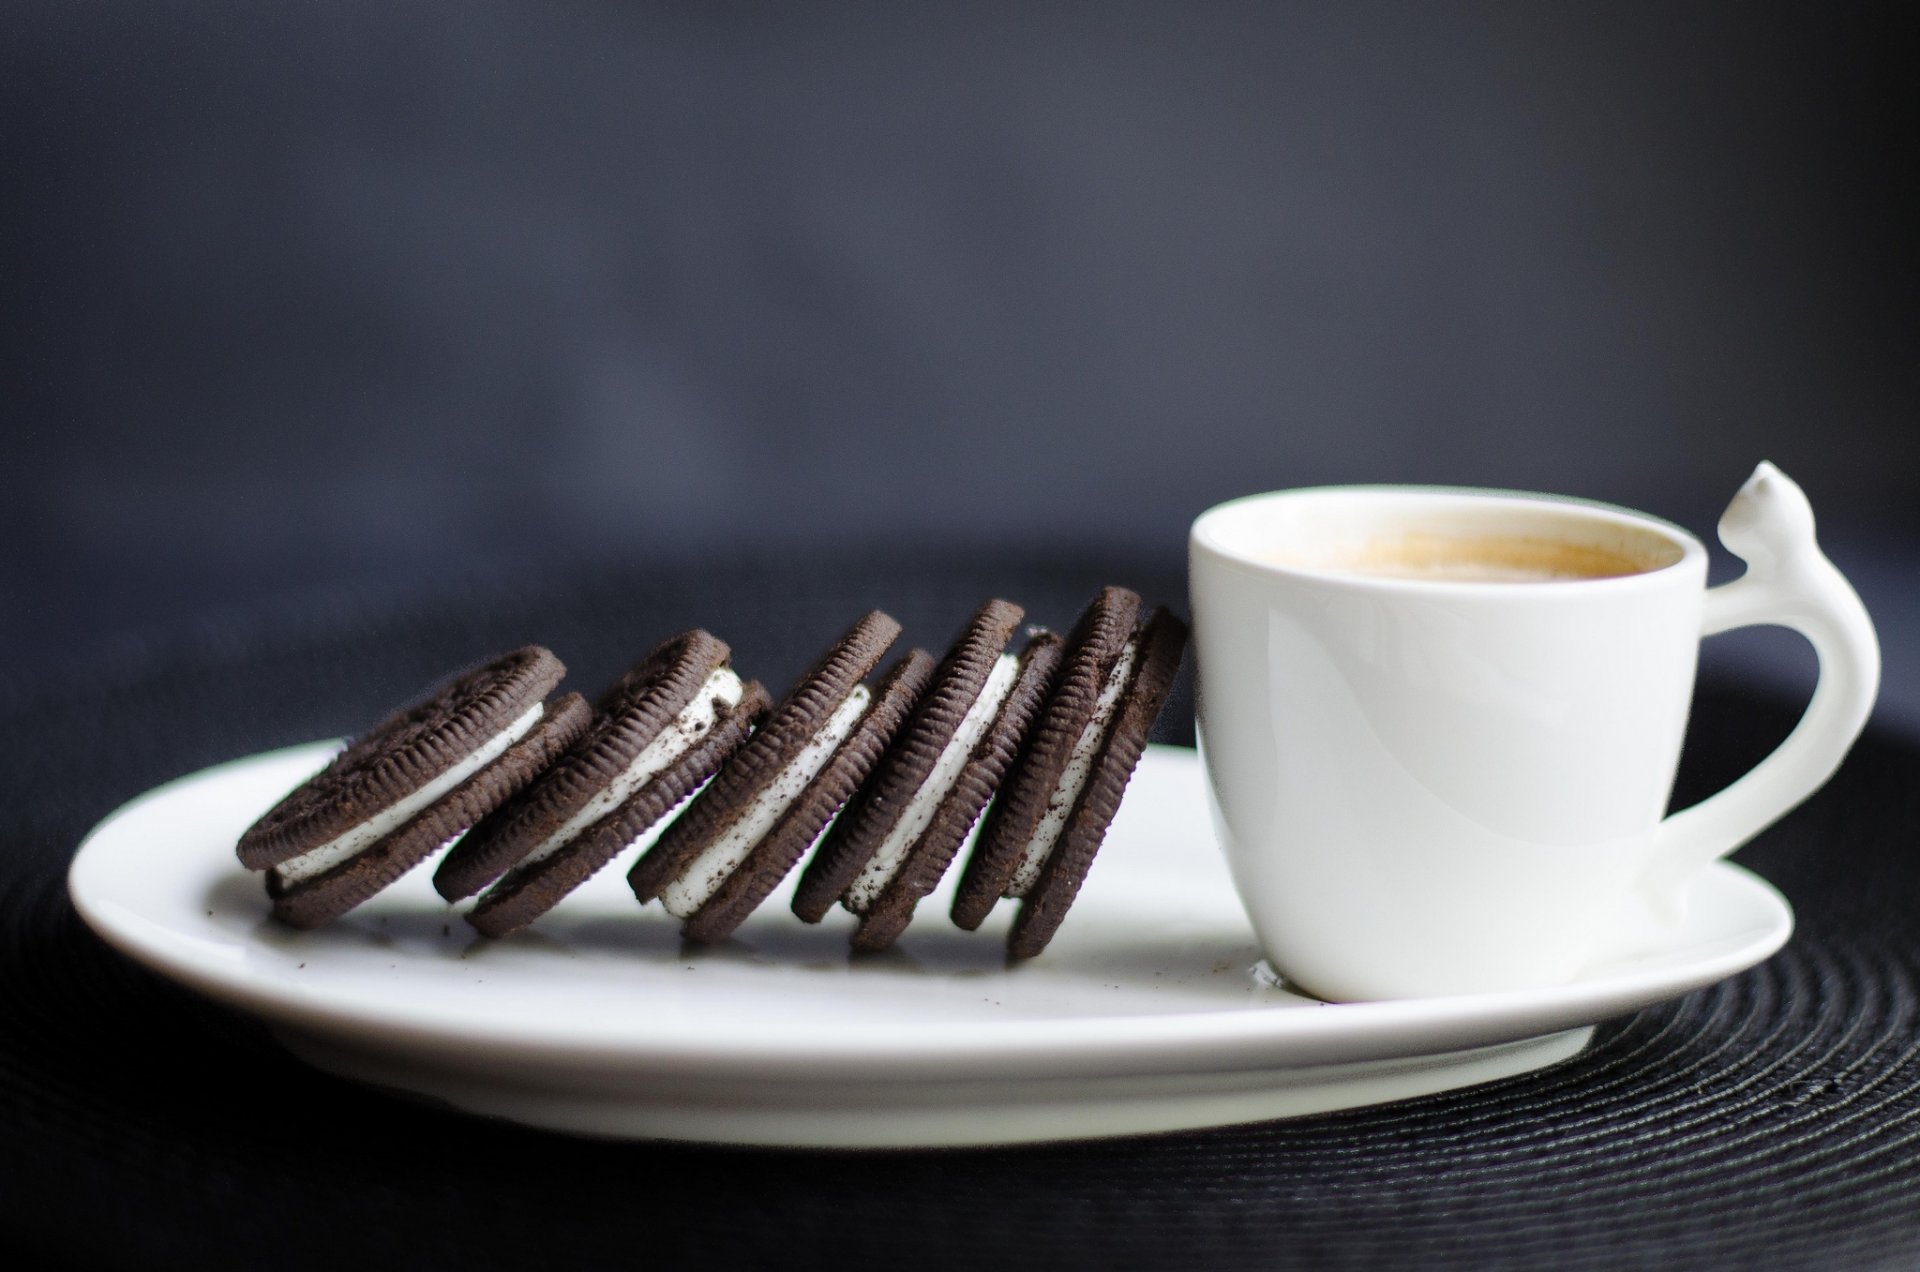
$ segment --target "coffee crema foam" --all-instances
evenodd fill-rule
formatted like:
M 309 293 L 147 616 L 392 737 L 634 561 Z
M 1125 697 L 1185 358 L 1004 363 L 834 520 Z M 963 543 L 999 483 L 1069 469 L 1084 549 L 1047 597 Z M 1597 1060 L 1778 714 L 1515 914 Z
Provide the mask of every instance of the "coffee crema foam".
M 1641 560 L 1607 548 L 1542 539 L 1502 536 L 1454 536 L 1414 532 L 1387 538 L 1376 538 L 1313 552 L 1293 550 L 1267 552 L 1261 558 L 1273 564 L 1324 573 L 1354 574 L 1380 578 L 1446 582 L 1533 583 L 1618 578 L 1647 572 L 1653 567 Z

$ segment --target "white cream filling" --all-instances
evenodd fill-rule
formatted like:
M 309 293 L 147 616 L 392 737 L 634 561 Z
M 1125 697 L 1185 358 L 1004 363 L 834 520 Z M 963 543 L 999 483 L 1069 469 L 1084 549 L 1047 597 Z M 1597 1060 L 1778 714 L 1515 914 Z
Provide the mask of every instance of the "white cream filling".
M 340 865 L 401 826 L 473 776 L 531 730 L 543 714 L 545 704 L 536 704 L 486 743 L 422 787 L 329 842 L 271 867 L 280 886 L 289 886 L 306 881 Z
M 652 779 L 675 763 L 712 730 L 722 705 L 730 707 L 741 701 L 743 683 L 732 669 L 723 666 L 712 673 L 678 716 L 635 756 L 626 769 L 598 791 L 574 815 L 514 867 L 516 873 L 556 853 L 586 829 L 616 810 Z
M 1090 775 L 1093 762 L 1113 718 L 1117 703 L 1128 681 L 1136 657 L 1136 643 L 1130 640 L 1123 648 L 1103 684 L 1090 717 L 1075 744 L 1043 814 L 1004 895 L 1011 898 L 1024 897 L 1033 886 L 1066 825 Z
M 856 685 L 790 763 L 763 789 L 755 800 L 660 893 L 664 908 L 675 917 L 689 918 L 715 894 L 721 885 L 780 820 L 854 730 L 870 704 L 871 692 L 865 685 Z
M 910 849 L 930 825 L 935 812 L 952 787 L 971 754 L 996 717 L 1016 678 L 1020 659 L 1011 654 L 1001 654 L 997 660 L 983 688 L 936 761 L 931 772 L 882 843 L 846 891 L 845 904 L 856 913 L 864 913 L 894 877 Z

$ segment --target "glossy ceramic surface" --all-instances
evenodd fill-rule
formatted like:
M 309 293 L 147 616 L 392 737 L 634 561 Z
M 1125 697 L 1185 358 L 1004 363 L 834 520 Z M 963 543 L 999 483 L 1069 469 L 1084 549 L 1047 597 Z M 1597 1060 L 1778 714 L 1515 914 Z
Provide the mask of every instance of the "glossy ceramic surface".
M 1289 491 L 1237 500 L 1204 513 L 1192 527 L 1190 565 L 1200 744 L 1211 775 L 1218 832 L 1262 946 L 1287 977 L 1327 998 L 1355 1001 L 1522 989 L 1560 984 L 1607 956 L 1617 935 L 1644 922 L 1677 922 L 1692 873 L 1739 845 L 1825 782 L 1865 723 L 1878 679 L 1878 649 L 1859 598 L 1819 552 L 1805 499 L 1786 476 L 1763 464 L 1722 518 L 1722 538 L 1750 564 L 1740 581 L 1707 591 L 1705 548 L 1685 531 L 1621 508 L 1507 492 L 1375 487 Z M 1722 794 L 1663 821 L 1682 743 L 1701 636 L 1752 622 L 1797 627 L 1820 651 L 1823 677 L 1804 724 L 1772 757 Z M 1408 539 L 1559 547 L 1638 561 L 1638 573 L 1525 583 L 1393 577 L 1313 563 Z

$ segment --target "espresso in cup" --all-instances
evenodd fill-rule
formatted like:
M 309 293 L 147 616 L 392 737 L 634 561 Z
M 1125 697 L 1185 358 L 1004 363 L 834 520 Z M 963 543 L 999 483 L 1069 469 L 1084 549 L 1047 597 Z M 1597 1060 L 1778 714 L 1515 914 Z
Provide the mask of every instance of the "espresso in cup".
M 1461 536 L 1412 531 L 1390 537 L 1335 544 L 1309 554 L 1283 550 L 1265 556 L 1273 564 L 1306 570 L 1404 580 L 1446 582 L 1537 583 L 1613 578 L 1643 573 L 1666 564 L 1602 546 L 1560 542 L 1549 539 L 1494 536 Z

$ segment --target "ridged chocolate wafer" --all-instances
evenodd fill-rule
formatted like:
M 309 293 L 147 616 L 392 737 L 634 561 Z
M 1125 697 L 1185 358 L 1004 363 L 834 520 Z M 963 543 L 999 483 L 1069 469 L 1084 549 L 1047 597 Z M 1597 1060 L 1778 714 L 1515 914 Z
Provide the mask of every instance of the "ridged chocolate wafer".
M 511 871 L 482 895 L 467 920 L 486 936 L 503 937 L 522 929 L 547 911 L 667 815 L 712 775 L 748 737 L 756 721 L 771 706 L 763 686 L 751 681 L 744 684 L 739 702 L 718 711 L 715 722 L 699 741 L 616 810 L 540 861 Z
M 897 660 L 874 690 L 871 703 L 854 731 L 771 829 L 684 925 L 683 934 L 690 939 L 709 943 L 726 939 L 783 880 L 870 773 L 934 675 L 935 659 L 917 648 Z
M 1091 765 L 1090 772 L 1058 838 L 1039 869 L 1038 878 L 1026 892 L 1008 937 L 1010 955 L 1022 959 L 1038 954 L 1053 936 L 1078 892 L 1124 794 L 1128 782 L 1144 748 L 1150 728 L 1172 688 L 1186 642 L 1186 625 L 1162 608 L 1147 621 L 1137 641 L 1136 664 L 1117 713 Z
M 579 694 L 569 694 L 550 704 L 536 726 L 495 760 L 390 834 L 377 840 L 347 861 L 303 882 L 286 884 L 279 866 L 267 870 L 267 889 L 275 917 L 297 928 L 312 929 L 338 918 L 392 883 L 527 785 L 585 732 L 593 713 Z
M 956 891 L 951 912 L 954 923 L 966 930 L 976 929 L 1005 894 L 1059 786 L 1073 750 L 1093 717 L 1101 692 L 1129 640 L 1134 638 L 1140 603 L 1138 595 L 1124 588 L 1106 587 L 1085 608 L 1068 637 L 1060 676 L 1019 758 L 987 814 Z
M 765 690 L 728 669 L 729 647 L 707 632 L 695 630 L 665 642 L 608 690 L 586 735 L 531 786 L 470 832 L 443 864 L 434 881 L 444 894 L 459 894 L 476 880 L 498 877 L 467 918 L 487 935 L 505 935 L 531 922 L 669 812 L 741 744 L 767 705 Z
M 281 800 L 242 835 L 235 850 L 242 864 L 255 871 L 276 865 L 329 844 L 427 788 L 486 743 L 508 731 L 544 700 L 565 676 L 564 664 L 545 647 L 529 646 L 480 665 L 445 684 L 424 699 L 390 714 L 343 750 L 322 771 Z
M 577 813 L 692 701 L 701 685 L 728 662 L 731 649 L 712 634 L 697 629 L 666 640 L 602 693 L 586 734 L 552 765 L 545 779 L 509 802 L 462 839 L 441 862 L 432 881 L 442 896 L 453 902 L 484 890 Z
M 1016 604 L 995 598 L 981 607 L 945 656 L 907 724 L 881 758 L 872 775 L 830 829 L 803 872 L 792 902 L 793 911 L 807 922 L 818 922 L 846 891 L 912 803 L 992 675 L 1007 642 L 1025 612 Z
M 914 838 L 892 876 L 863 910 L 852 943 L 857 949 L 875 950 L 889 947 L 906 929 L 920 900 L 935 889 L 996 789 L 1048 695 L 1060 664 L 1062 643 L 1055 634 L 1039 630 L 1030 639 L 1020 656 L 1015 679 L 993 720 L 938 803 L 925 829 Z
M 777 784 L 796 787 L 787 797 L 795 796 L 812 774 L 788 775 L 788 770 L 804 756 L 824 762 L 828 755 L 817 754 L 816 738 L 837 723 L 842 736 L 852 733 L 856 722 L 845 718 L 842 707 L 900 632 L 899 622 L 876 609 L 861 618 L 803 676 L 755 734 L 727 762 L 704 789 L 634 864 L 627 879 L 640 902 L 653 901 L 717 840 L 723 838 L 764 799 L 778 798 L 768 788 Z M 857 709 L 865 704 L 864 690 L 852 705 Z

